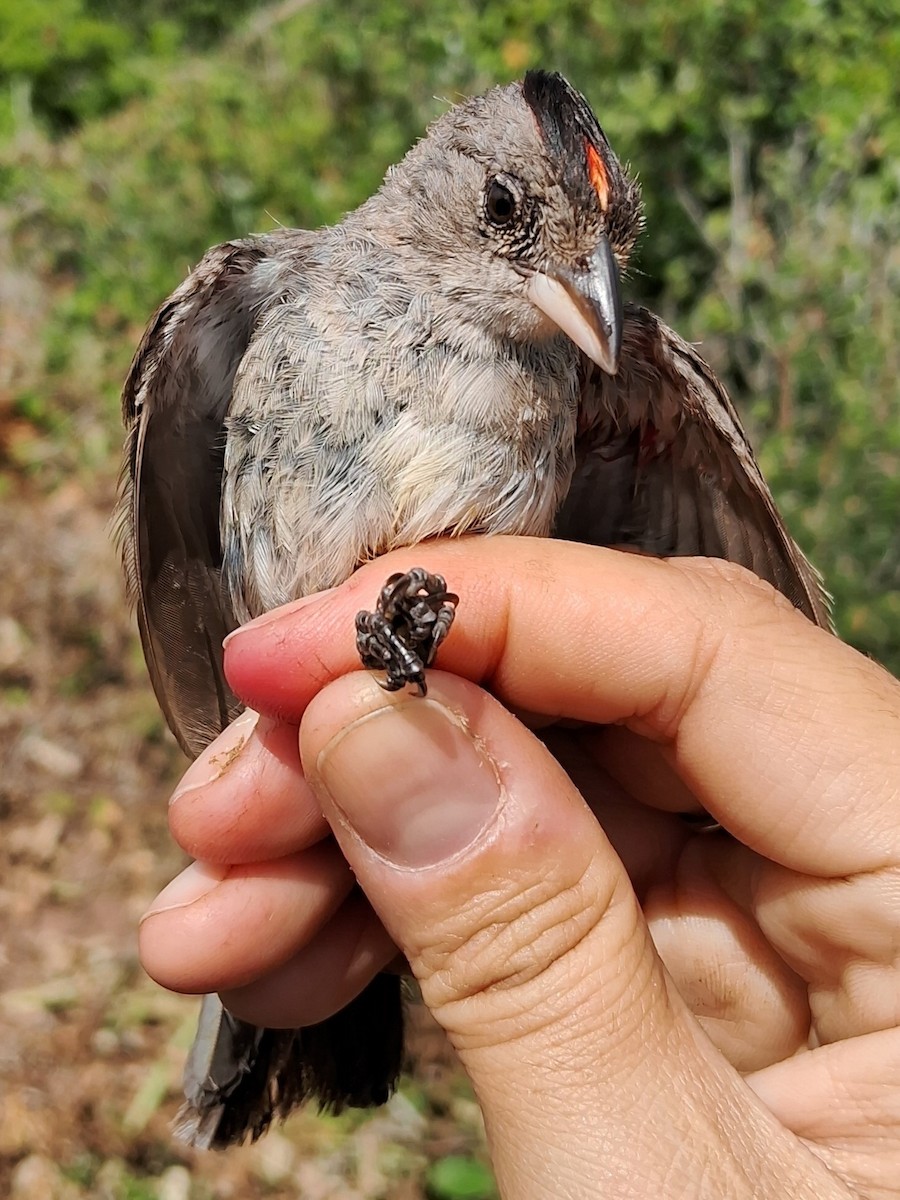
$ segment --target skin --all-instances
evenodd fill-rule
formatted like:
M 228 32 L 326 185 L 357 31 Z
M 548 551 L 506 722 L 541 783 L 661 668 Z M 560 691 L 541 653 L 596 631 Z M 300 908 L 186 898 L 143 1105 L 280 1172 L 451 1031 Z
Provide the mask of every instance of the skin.
M 458 1049 L 483 1107 L 501 1194 L 519 1200 L 543 1197 L 894 1197 L 900 1195 L 900 685 L 883 670 L 807 621 L 769 587 L 739 568 L 707 559 L 657 560 L 549 540 L 498 538 L 421 546 L 368 564 L 344 586 L 270 614 L 231 636 L 225 655 L 229 681 L 253 708 L 190 767 L 171 804 L 172 834 L 198 860 L 160 895 L 142 925 L 141 952 L 147 971 L 168 988 L 189 992 L 221 991 L 230 1009 L 256 1023 L 296 1025 L 322 1018 L 402 952 L 421 985 L 423 997 Z M 413 565 L 442 573 L 464 599 L 424 700 L 383 692 L 355 661 L 352 622 L 390 572 Z M 674 811 L 709 811 L 732 835 L 692 833 Z M 303 996 L 300 979 L 316 978 L 316 997 Z M 351 866 L 369 900 L 351 892 Z

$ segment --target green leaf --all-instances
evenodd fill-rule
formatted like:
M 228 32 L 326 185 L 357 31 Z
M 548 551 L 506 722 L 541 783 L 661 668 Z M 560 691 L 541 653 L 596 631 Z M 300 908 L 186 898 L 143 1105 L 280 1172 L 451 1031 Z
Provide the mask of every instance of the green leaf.
M 434 1162 L 427 1173 L 426 1184 L 428 1195 L 434 1200 L 493 1200 L 497 1193 L 492 1174 L 489 1168 L 477 1160 L 461 1156 L 447 1156 Z

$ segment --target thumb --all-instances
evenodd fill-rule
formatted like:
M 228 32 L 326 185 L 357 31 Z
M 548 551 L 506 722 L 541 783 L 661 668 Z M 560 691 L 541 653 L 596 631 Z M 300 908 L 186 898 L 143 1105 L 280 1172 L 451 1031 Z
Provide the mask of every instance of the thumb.
M 705 1043 L 659 963 L 625 870 L 578 791 L 542 744 L 497 701 L 468 681 L 432 671 L 427 698 L 384 692 L 368 674 L 349 674 L 326 687 L 309 705 L 300 728 L 303 766 L 358 880 L 420 982 L 423 998 L 458 1050 L 483 1108 L 502 1194 L 521 1196 L 579 1195 L 560 1186 L 563 1176 L 632 1184 L 636 1163 L 671 1147 L 661 1172 L 683 1155 L 686 1134 L 696 1137 L 698 1073 L 729 1069 Z

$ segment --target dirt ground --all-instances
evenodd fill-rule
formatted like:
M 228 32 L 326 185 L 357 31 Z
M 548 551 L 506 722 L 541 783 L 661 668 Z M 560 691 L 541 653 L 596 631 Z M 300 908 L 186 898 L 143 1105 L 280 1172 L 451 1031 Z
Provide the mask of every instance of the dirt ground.
M 127 609 L 108 525 L 114 490 L 112 467 L 106 464 L 48 489 L 34 480 L 40 472 L 20 470 L 20 441 L 38 435 L 4 416 L 0 405 L 0 1062 L 0 1194 L 26 1200 L 75 1200 L 80 1197 L 174 1200 L 214 1197 L 302 1197 L 314 1200 L 449 1195 L 426 1183 L 432 1163 L 447 1156 L 483 1159 L 482 1120 L 439 1032 L 416 1013 L 413 1074 L 389 1105 L 374 1114 L 324 1118 L 304 1112 L 254 1146 L 216 1155 L 190 1152 L 173 1140 L 168 1125 L 179 1103 L 181 1068 L 195 1018 L 197 1002 L 165 993 L 142 973 L 136 954 L 136 921 L 157 889 L 179 869 L 182 859 L 166 833 L 166 798 L 185 761 L 160 721 Z

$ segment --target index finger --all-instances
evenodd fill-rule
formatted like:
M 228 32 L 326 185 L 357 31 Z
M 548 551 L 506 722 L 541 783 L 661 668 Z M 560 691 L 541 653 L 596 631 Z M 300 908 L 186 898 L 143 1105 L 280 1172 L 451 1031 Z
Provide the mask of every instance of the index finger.
M 771 588 L 740 568 L 710 559 L 658 560 L 554 540 L 501 537 L 432 543 L 393 553 L 367 565 L 335 593 L 272 613 L 231 636 L 226 651 L 226 670 L 233 688 L 253 707 L 296 722 L 322 684 L 357 667 L 353 617 L 361 607 L 371 607 L 386 575 L 418 564 L 443 575 L 461 598 L 457 622 L 439 654 L 439 667 L 481 683 L 513 709 L 601 724 L 618 723 L 665 747 L 676 771 L 710 813 L 745 844 L 792 869 L 830 877 L 894 865 L 900 854 L 900 685 L 882 669 L 805 619 Z

